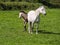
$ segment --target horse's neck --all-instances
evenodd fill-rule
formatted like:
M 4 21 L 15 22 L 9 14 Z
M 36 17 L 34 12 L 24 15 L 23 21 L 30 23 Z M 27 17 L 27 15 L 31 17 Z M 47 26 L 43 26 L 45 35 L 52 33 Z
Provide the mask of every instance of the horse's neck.
M 27 15 L 25 14 L 22 15 L 22 16 L 24 20 L 27 19 Z
M 36 9 L 35 13 L 36 11 L 36 15 L 39 15 L 40 14 L 39 9 L 40 8 Z

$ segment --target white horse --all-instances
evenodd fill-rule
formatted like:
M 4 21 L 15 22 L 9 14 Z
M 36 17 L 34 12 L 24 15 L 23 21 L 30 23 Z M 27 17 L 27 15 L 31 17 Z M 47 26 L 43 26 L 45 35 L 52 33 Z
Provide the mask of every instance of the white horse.
M 40 18 L 39 14 L 41 13 L 45 15 L 46 15 L 46 12 L 44 6 L 39 7 L 38 9 L 29 11 L 27 15 L 28 15 L 28 29 L 29 33 L 33 34 L 32 33 L 34 24 L 36 21 L 36 34 L 38 34 L 38 27 Z

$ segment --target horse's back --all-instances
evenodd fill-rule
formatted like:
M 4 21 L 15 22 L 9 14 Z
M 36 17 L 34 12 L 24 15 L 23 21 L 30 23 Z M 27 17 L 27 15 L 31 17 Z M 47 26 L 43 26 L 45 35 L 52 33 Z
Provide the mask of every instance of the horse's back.
M 34 22 L 35 18 L 36 20 L 36 15 L 34 10 L 30 11 L 28 13 L 28 21 Z
M 31 13 L 31 14 L 35 12 L 36 11 L 32 10 L 27 13 Z

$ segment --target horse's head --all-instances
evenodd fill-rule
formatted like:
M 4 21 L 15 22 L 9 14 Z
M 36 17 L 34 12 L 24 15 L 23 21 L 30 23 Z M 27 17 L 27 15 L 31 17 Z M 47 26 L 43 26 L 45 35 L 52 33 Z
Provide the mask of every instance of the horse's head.
M 20 19 L 22 15 L 22 14 L 20 11 L 19 16 Z
M 39 7 L 39 12 L 43 14 L 44 15 L 46 15 L 46 12 L 44 6 L 40 6 L 42 7 Z
M 19 16 L 20 19 L 25 12 L 24 11 L 20 11 Z

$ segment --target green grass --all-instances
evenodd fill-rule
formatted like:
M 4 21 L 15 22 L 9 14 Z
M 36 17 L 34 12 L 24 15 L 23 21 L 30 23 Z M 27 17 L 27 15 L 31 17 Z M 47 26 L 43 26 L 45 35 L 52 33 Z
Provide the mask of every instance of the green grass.
M 29 34 L 28 32 L 23 32 L 23 23 L 22 19 L 19 19 L 18 16 L 19 11 L 0 11 L 0 45 L 60 45 L 60 9 L 47 9 L 47 15 L 46 16 L 40 15 L 41 19 L 40 17 L 39 31 L 39 34 L 36 35 L 35 32 L 33 34 Z M 35 29 L 33 30 L 35 31 Z

